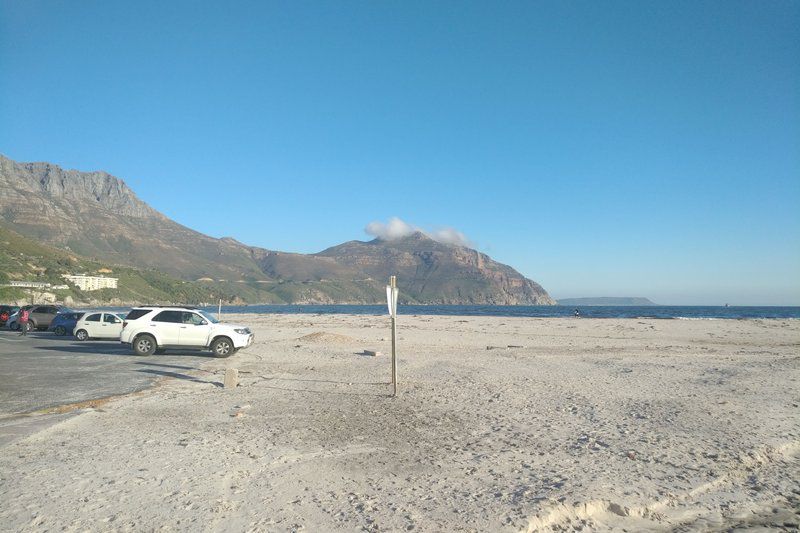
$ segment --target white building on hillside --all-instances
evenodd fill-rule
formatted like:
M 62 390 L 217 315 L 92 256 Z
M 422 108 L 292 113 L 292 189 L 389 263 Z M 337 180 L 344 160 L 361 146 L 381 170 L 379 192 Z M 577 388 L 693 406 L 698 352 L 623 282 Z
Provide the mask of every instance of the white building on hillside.
M 72 283 L 82 291 L 92 291 L 107 288 L 118 288 L 118 278 L 99 276 L 73 275 L 62 275 L 63 278 Z
M 45 282 L 23 281 L 9 281 L 7 286 L 11 287 L 22 288 L 32 288 L 39 289 L 50 288 L 52 284 Z

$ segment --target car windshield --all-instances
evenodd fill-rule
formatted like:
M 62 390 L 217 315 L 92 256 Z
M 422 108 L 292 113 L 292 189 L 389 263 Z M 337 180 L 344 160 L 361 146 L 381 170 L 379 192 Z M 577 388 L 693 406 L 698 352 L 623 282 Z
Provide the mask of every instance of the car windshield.
M 204 311 L 197 311 L 210 323 L 217 323 L 219 322 L 217 318 L 216 318 L 212 315 L 211 314 Z

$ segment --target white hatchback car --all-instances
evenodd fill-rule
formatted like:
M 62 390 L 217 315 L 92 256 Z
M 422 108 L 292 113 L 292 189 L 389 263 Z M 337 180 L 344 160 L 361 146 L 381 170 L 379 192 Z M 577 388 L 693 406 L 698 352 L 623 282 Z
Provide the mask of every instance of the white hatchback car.
M 131 310 L 125 318 L 120 337 L 120 342 L 131 345 L 136 355 L 150 355 L 154 353 L 162 353 L 167 348 L 190 349 L 210 349 L 216 357 L 228 357 L 240 349 L 250 346 L 254 339 L 253 333 L 245 326 L 220 322 L 209 313 L 190 307 L 140 307 Z
M 123 320 L 118 314 L 107 312 L 87 312 L 77 322 L 74 329 L 76 338 L 80 341 L 85 341 L 92 338 L 115 339 L 119 339 L 123 324 Z

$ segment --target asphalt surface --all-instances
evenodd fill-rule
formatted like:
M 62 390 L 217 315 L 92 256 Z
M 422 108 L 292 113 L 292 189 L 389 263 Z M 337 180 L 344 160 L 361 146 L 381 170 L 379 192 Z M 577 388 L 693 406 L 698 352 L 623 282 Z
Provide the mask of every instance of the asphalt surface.
M 32 333 L 26 338 L 5 329 L 0 331 L 0 419 L 14 414 L 27 413 L 52 407 L 133 392 L 146 388 L 161 377 L 206 381 L 190 374 L 211 357 L 210 352 L 174 352 L 146 357 L 134 356 L 129 347 L 114 341 L 91 341 L 80 342 L 71 337 L 58 337 L 51 333 Z

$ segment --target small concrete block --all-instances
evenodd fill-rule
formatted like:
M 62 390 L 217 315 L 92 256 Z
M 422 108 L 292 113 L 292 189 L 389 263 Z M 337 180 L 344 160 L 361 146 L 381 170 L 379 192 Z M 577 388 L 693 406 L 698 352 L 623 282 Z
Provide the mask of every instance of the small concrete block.
M 368 356 L 381 356 L 384 354 L 383 353 L 379 351 L 365 350 L 363 351 L 363 355 Z
M 228 368 L 225 373 L 224 382 L 224 388 L 234 388 L 238 386 L 239 381 L 238 370 L 234 368 Z

